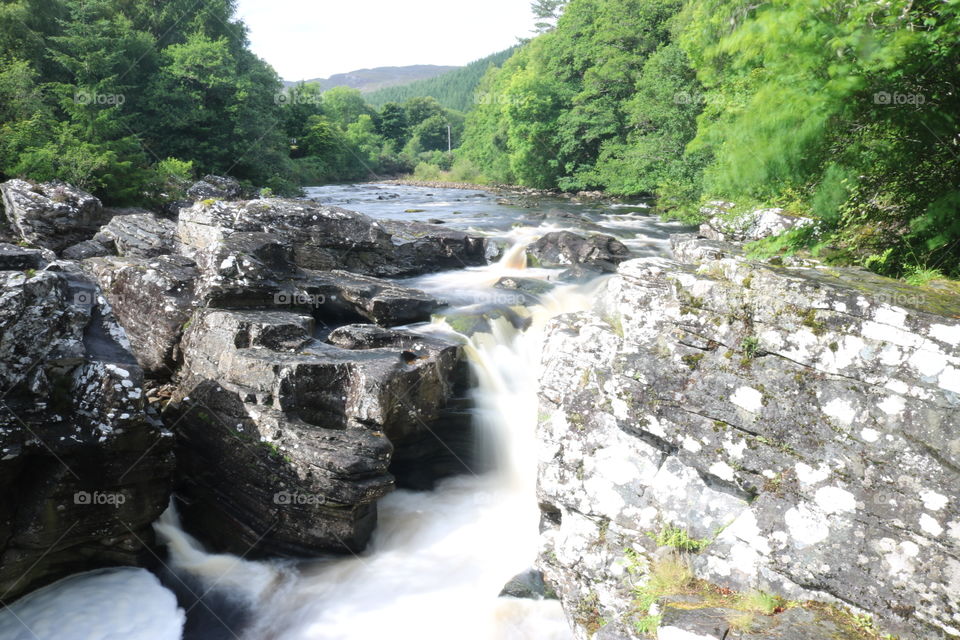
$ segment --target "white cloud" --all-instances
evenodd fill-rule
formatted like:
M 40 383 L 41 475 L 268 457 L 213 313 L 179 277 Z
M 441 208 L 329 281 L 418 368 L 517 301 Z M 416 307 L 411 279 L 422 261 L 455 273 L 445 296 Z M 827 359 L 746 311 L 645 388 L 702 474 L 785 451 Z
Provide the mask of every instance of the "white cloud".
M 462 65 L 513 45 L 519 37 L 529 37 L 534 20 L 527 0 L 333 0 L 238 0 L 238 16 L 246 22 L 253 51 L 272 65 L 284 79 L 293 80 L 327 76 L 363 68 L 420 64 Z

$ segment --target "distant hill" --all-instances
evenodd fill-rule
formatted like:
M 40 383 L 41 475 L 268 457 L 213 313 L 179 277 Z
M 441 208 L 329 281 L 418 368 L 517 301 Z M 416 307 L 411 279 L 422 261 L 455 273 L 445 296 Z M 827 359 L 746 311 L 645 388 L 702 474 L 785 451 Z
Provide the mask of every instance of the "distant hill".
M 423 65 L 414 65 L 401 67 L 381 67 L 370 69 L 363 69 L 335 75 L 328 78 L 316 78 L 305 81 L 319 83 L 324 90 L 339 86 L 344 86 L 358 89 L 362 92 L 366 93 L 419 81 L 423 81 L 460 68 L 455 66 Z M 299 83 L 301 81 L 283 81 L 288 87 Z
M 389 102 L 403 102 L 412 97 L 432 96 L 445 107 L 462 111 L 468 111 L 476 101 L 475 91 L 483 76 L 491 66 L 500 66 L 518 50 L 518 45 L 440 75 L 435 77 L 406 84 L 382 89 L 369 93 L 365 97 L 370 104 L 380 107 Z

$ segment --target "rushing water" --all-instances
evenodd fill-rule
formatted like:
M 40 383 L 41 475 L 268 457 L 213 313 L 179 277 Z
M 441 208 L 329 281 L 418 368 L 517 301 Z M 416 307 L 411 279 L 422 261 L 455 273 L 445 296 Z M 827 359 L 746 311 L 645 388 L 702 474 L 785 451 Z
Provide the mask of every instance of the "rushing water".
M 598 281 L 585 285 L 560 285 L 527 310 L 531 321 L 525 331 L 500 318 L 492 323 L 492 332 L 471 335 L 466 346 L 478 383 L 474 391 L 479 431 L 496 462 L 493 472 L 449 478 L 429 492 L 397 491 L 379 502 L 379 523 L 368 550 L 357 556 L 308 561 L 251 562 L 228 555 L 211 554 L 182 530 L 172 508 L 155 527 L 170 553 L 163 581 L 179 593 L 182 608 L 178 610 L 170 593 L 142 569 L 95 572 L 63 581 L 24 599 L 0 614 L 0 638 L 37 639 L 27 631 L 47 621 L 78 618 L 89 609 L 91 592 L 109 603 L 112 590 L 121 592 L 120 604 L 135 596 L 141 606 L 99 609 L 98 626 L 59 624 L 55 635 L 39 636 L 39 640 L 176 640 L 187 608 L 187 640 L 369 640 L 381 637 L 426 640 L 456 638 L 468 640 L 565 640 L 572 637 L 558 602 L 496 597 L 509 578 L 534 566 L 539 516 L 535 500 L 536 462 L 537 379 L 545 324 L 557 314 L 586 309 Z M 562 228 L 599 230 L 619 237 L 639 256 L 665 254 L 667 235 L 677 229 L 650 216 L 644 205 L 578 205 L 559 199 L 522 207 L 499 203 L 489 194 L 459 190 L 369 185 L 320 187 L 308 190 L 312 198 L 388 219 L 441 220 L 448 226 L 484 235 L 512 245 L 497 264 L 424 276 L 406 282 L 458 306 L 499 301 L 505 292 L 492 286 L 504 275 L 553 281 L 559 270 L 526 268 L 523 247 L 543 233 Z M 410 328 L 425 333 L 453 333 L 451 328 L 442 322 Z

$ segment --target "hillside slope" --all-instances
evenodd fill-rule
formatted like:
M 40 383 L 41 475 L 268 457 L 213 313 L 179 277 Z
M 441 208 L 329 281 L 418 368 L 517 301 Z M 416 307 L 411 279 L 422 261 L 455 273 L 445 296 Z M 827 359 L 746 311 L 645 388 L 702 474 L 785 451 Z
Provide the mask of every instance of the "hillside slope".
M 402 102 L 414 97 L 430 96 L 435 98 L 445 107 L 462 111 L 468 110 L 476 101 L 475 92 L 481 79 L 491 66 L 500 66 L 519 49 L 519 45 L 472 62 L 465 66 L 432 78 L 421 80 L 400 86 L 396 86 L 372 92 L 366 96 L 369 103 L 377 107 L 381 107 L 388 102 Z
M 324 90 L 339 86 L 344 86 L 357 89 L 365 93 L 427 80 L 446 73 L 460 69 L 460 67 L 435 65 L 413 65 L 400 67 L 380 67 L 369 69 L 362 69 L 334 75 L 327 78 L 315 78 L 306 80 L 306 82 L 319 83 Z M 300 81 L 285 81 L 285 86 L 292 86 Z

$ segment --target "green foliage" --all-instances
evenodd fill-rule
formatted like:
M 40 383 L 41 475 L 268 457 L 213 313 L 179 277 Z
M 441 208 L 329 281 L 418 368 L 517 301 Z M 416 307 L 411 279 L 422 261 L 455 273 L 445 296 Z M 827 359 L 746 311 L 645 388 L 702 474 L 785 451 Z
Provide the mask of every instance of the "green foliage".
M 463 150 L 494 180 L 538 187 L 571 190 L 602 188 L 617 194 L 653 194 L 668 186 L 671 195 L 662 202 L 672 209 L 699 196 L 698 182 L 704 154 L 686 157 L 686 146 L 696 133 L 696 118 L 700 112 L 699 85 L 683 51 L 672 40 L 675 18 L 681 8 L 681 0 L 574 0 L 567 4 L 555 28 L 531 41 L 497 71 L 490 72 L 481 83 L 478 93 L 489 98 L 468 114 Z
M 658 546 L 667 546 L 682 552 L 698 553 L 711 544 L 713 540 L 709 538 L 699 539 L 690 537 L 687 531 L 681 528 L 668 524 L 656 533 L 647 533 L 656 542 Z
M 465 112 L 487 97 L 477 91 L 481 80 L 490 68 L 501 66 L 517 49 L 516 46 L 470 63 L 461 69 L 453 70 L 435 77 L 399 86 L 382 89 L 366 95 L 366 99 L 370 104 L 381 108 L 392 102 L 401 103 L 417 97 L 432 97 L 444 108 Z

